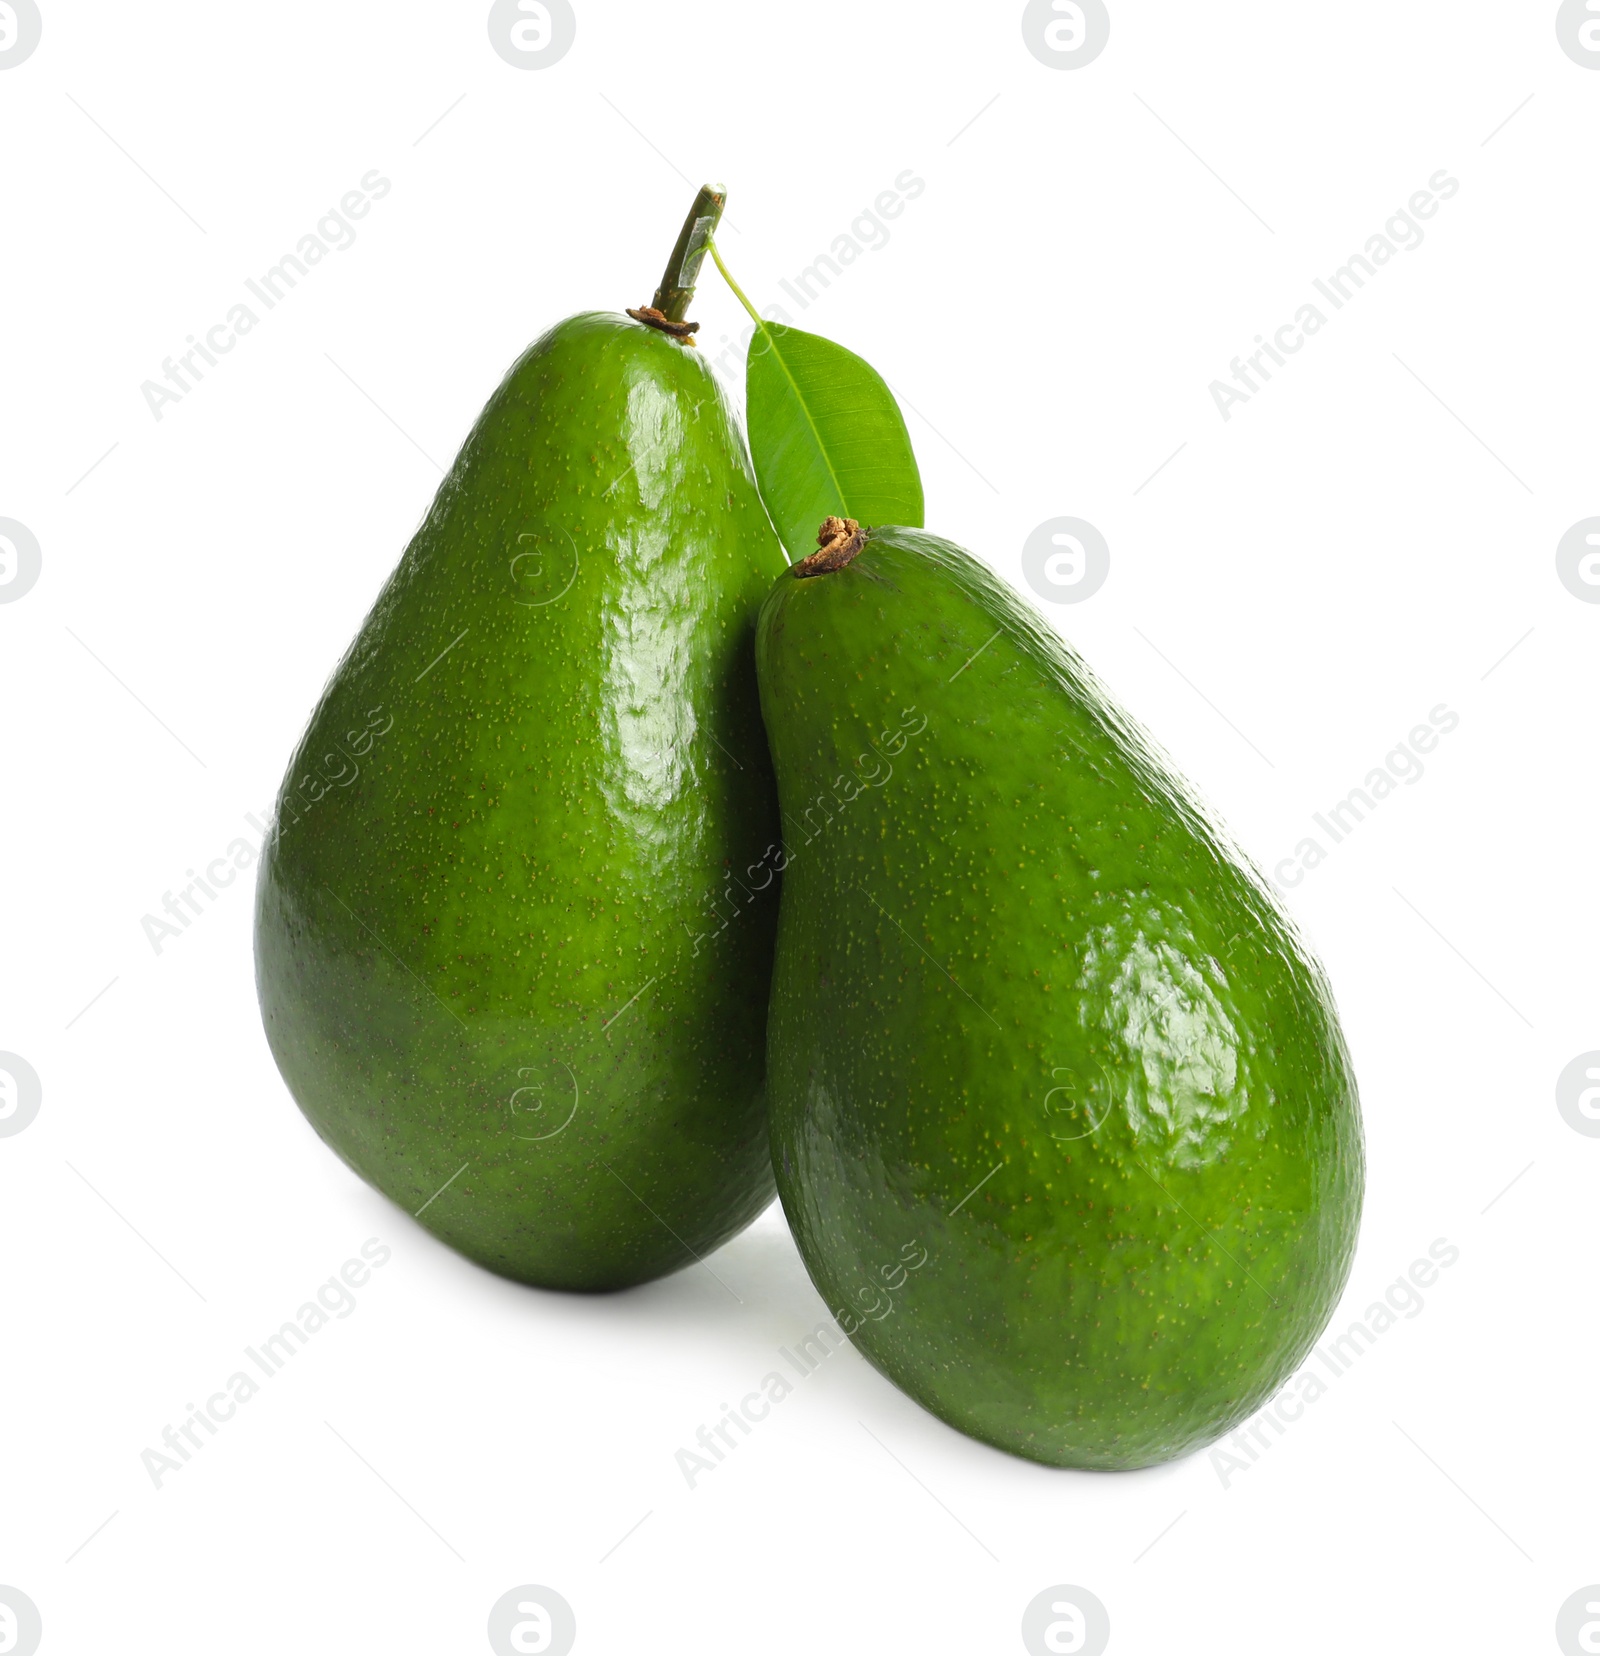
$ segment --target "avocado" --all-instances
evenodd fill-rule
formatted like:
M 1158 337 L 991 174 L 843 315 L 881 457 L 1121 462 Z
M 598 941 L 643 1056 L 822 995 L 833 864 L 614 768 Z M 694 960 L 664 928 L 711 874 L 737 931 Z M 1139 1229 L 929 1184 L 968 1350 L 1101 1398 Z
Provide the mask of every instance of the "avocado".
M 442 1240 L 497 1273 L 545 1287 L 602 1291 L 645 1281 L 696 1260 L 745 1226 L 772 1198 L 764 1096 L 764 1022 L 776 912 L 776 799 L 760 722 L 752 652 L 756 609 L 785 560 L 759 499 L 737 421 L 681 318 L 678 312 L 582 313 L 552 328 L 515 363 L 479 418 L 425 518 L 325 691 L 288 768 L 258 880 L 255 943 L 259 999 L 272 1054 L 301 1110 L 340 1157 Z
M 1354 1250 L 1365 1169 L 1356 1085 L 1326 979 L 1265 882 L 1073 651 L 976 558 L 929 533 L 829 520 L 818 551 L 780 576 L 762 606 L 756 645 L 761 698 L 785 822 L 784 873 L 767 1042 L 772 1144 L 780 1198 L 814 1284 L 863 1355 L 931 1413 L 978 1440 L 1051 1466 L 1141 1468 L 1200 1448 L 1258 1409 L 1307 1353 L 1339 1298 Z

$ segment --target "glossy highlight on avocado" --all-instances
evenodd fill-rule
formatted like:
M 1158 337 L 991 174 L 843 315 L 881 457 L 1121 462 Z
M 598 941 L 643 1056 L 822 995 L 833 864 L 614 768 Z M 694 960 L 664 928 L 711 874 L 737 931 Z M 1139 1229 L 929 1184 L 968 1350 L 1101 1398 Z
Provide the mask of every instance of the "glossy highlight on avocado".
M 1354 1251 L 1364 1181 L 1357 1089 L 1326 981 L 1267 886 L 1073 652 L 981 564 L 956 546 L 912 529 L 876 528 L 846 562 L 811 575 L 783 574 L 762 606 L 757 645 L 761 695 L 785 824 L 785 871 L 767 1043 L 772 1142 L 780 1196 L 813 1281 L 860 1351 L 917 1402 L 972 1437 L 1052 1466 L 1144 1467 L 1201 1448 L 1256 1410 L 1306 1355 L 1339 1297 Z
M 764 1021 L 777 898 L 771 873 L 732 887 L 779 836 L 751 656 L 755 611 L 784 559 L 754 487 L 742 438 L 714 377 L 691 342 L 618 314 L 588 312 L 557 325 L 524 353 L 486 406 L 421 526 L 326 689 L 286 774 L 256 896 L 256 976 L 268 1039 L 286 1083 L 316 1130 L 356 1171 L 453 1247 L 499 1273 L 549 1287 L 600 1290 L 641 1282 L 694 1261 L 755 1218 L 772 1196 L 763 1086 Z

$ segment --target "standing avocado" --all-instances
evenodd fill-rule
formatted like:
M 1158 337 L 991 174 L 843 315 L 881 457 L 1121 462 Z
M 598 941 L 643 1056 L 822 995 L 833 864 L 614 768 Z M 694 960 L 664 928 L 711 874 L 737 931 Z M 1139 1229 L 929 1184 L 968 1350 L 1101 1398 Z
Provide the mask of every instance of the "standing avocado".
M 461 1253 L 506 1276 L 548 1287 L 602 1291 L 642 1282 L 690 1263 L 746 1226 L 772 1198 L 763 1077 L 764 1028 L 776 910 L 776 801 L 759 716 L 751 643 L 759 601 L 786 562 L 757 495 L 738 425 L 682 316 L 722 195 L 707 188 L 692 211 L 654 305 L 638 312 L 578 314 L 550 330 L 517 361 L 482 413 L 421 526 L 329 684 L 289 767 L 258 884 L 255 941 L 258 987 L 268 1041 L 290 1091 L 319 1134 L 361 1175 Z
M 1338 1300 L 1353 1254 L 1364 1181 L 1357 1089 L 1325 979 L 1264 883 L 1073 653 L 967 552 L 925 533 L 831 519 L 820 551 L 780 576 L 759 616 L 757 671 L 788 837 L 767 1051 L 774 1159 L 783 1204 L 814 1282 L 862 1353 L 928 1410 L 975 1438 L 1046 1464 L 1105 1469 L 1147 1466 L 1200 1448 L 1258 1409 L 1307 1353 Z

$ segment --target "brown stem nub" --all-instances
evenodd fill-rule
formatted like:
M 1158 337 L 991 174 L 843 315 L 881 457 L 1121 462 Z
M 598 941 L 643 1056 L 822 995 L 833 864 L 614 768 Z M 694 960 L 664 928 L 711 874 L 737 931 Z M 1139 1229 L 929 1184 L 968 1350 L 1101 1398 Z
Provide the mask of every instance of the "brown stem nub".
M 852 562 L 864 548 L 868 532 L 853 519 L 829 515 L 819 528 L 818 537 L 819 550 L 794 565 L 791 573 L 797 578 L 804 579 L 835 572 Z
M 674 337 L 691 341 L 699 323 L 691 321 L 673 321 L 652 305 L 638 309 L 627 308 L 626 313 L 629 317 Z

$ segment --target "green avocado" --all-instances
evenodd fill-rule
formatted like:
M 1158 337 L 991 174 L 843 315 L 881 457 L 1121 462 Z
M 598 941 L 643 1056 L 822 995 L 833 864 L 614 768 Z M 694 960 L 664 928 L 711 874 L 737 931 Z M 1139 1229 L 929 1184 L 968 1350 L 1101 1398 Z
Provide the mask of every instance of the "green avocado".
M 255 942 L 258 988 L 269 1045 L 290 1091 L 317 1131 L 356 1171 L 451 1246 L 500 1274 L 548 1287 L 604 1291 L 647 1280 L 690 1263 L 748 1225 L 773 1195 L 764 1100 L 764 1024 L 776 914 L 776 801 L 760 720 L 752 650 L 756 610 L 785 560 L 754 486 L 742 436 L 713 375 L 692 342 L 622 314 L 585 313 L 557 325 L 520 357 L 481 414 L 426 517 L 325 691 L 286 773 L 258 883 Z
M 768 1036 L 769 1099 L 778 1191 L 811 1277 L 846 1333 L 873 1364 L 932 1413 L 976 1439 L 1051 1466 L 1141 1468 L 1197 1449 L 1257 1410 L 1308 1352 L 1340 1295 L 1354 1250 L 1364 1177 L 1357 1089 L 1326 981 L 1263 881 L 1072 651 L 981 564 L 955 545 L 909 529 L 879 528 L 834 545 L 782 574 L 762 607 L 756 644 L 761 696 L 785 824 L 784 877 Z

